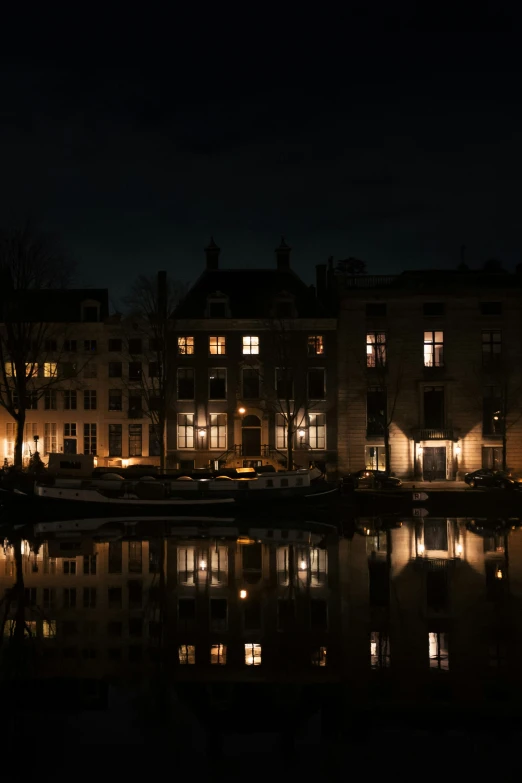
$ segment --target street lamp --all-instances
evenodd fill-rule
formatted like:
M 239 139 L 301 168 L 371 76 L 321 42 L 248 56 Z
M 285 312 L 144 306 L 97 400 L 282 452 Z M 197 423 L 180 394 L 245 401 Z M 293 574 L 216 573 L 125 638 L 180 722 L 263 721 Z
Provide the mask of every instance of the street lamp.
M 240 407 L 238 410 L 239 414 L 242 416 L 246 413 L 246 409 L 244 407 Z
M 38 445 L 39 437 L 38 435 L 34 435 L 33 438 L 35 445 L 35 453 L 39 452 L 38 451 Z
M 301 428 L 298 432 L 298 433 L 300 440 L 300 447 L 302 450 L 303 446 L 303 440 L 305 435 L 305 431 L 302 429 Z

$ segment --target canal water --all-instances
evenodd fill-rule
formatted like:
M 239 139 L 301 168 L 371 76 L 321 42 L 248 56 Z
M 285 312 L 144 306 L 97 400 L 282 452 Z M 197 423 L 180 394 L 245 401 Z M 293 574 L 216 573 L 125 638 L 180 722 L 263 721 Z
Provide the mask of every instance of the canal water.
M 38 722 L 40 738 L 86 743 L 146 745 L 163 740 L 171 749 L 192 749 L 208 759 L 273 753 L 302 761 L 305 750 L 341 760 L 344 748 L 395 747 L 399 737 L 409 737 L 409 761 L 433 751 L 434 742 L 473 747 L 475 760 L 494 763 L 501 749 L 519 731 L 522 688 L 522 534 L 520 518 L 376 515 L 360 516 L 338 511 L 331 513 L 284 516 L 75 521 L 56 523 L 1 517 L 3 545 L 0 549 L 0 671 L 6 736 L 13 736 Z

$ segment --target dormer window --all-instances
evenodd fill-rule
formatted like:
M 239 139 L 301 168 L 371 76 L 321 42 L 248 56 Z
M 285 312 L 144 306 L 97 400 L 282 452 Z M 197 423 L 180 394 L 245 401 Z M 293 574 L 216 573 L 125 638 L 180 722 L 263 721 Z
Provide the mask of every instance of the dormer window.
M 229 317 L 229 306 L 228 297 L 227 297 L 219 291 L 209 297 L 207 301 L 207 317 L 212 318 L 225 318 Z
M 93 300 L 89 300 L 82 303 L 82 308 L 81 313 L 83 322 L 100 322 L 100 303 Z

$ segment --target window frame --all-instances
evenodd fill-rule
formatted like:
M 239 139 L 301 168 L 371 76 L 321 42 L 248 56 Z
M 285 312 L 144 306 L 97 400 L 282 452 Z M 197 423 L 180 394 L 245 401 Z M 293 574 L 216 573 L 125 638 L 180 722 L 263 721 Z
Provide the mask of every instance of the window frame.
M 242 335 L 242 355 L 259 355 L 260 351 L 260 339 L 259 335 L 247 334 L 249 335 Z
M 442 368 L 445 366 L 444 355 L 444 330 L 435 329 L 437 330 L 423 330 L 424 337 L 423 342 L 423 363 L 425 368 L 433 369 L 434 368 Z M 441 339 L 437 339 L 437 335 L 441 335 Z M 431 338 L 427 338 L 427 335 L 431 335 Z M 431 362 L 428 360 L 431 355 Z M 436 361 L 437 357 L 438 352 L 438 361 Z M 437 347 L 440 350 L 437 352 Z
M 386 331 L 382 330 L 366 330 L 366 367 L 372 369 L 387 367 L 387 348 Z
M 143 431 L 142 424 L 133 423 L 129 423 L 128 428 L 128 457 L 139 457 L 143 456 Z
M 308 444 L 310 449 L 313 450 L 324 451 L 327 447 L 327 430 L 326 413 L 319 411 L 315 412 L 313 411 L 308 414 Z M 322 438 L 323 446 L 319 445 L 321 438 L 320 429 L 323 429 Z M 317 423 L 317 417 L 323 417 L 323 423 Z M 315 417 L 315 421 L 313 423 L 311 417 Z M 314 442 L 317 445 L 313 445 Z
M 195 352 L 194 339 L 194 335 L 179 335 L 177 338 L 177 356 L 192 356 Z
M 179 413 L 178 411 L 176 420 L 177 446 L 178 450 L 193 449 L 195 448 L 195 434 L 194 413 Z M 181 417 L 186 417 L 184 422 L 181 421 Z M 184 445 L 180 445 L 180 441 L 184 441 Z M 191 422 L 188 421 L 188 417 L 191 417 Z
M 226 335 L 210 335 L 208 338 L 208 344 L 209 356 L 220 355 L 226 355 Z
M 208 367 L 208 401 L 226 401 L 228 392 L 227 385 L 227 368 L 219 367 Z M 224 381 L 224 396 L 213 396 L 211 393 L 212 380 L 217 381 Z M 211 373 L 216 373 L 216 376 L 213 378 L 211 377 Z M 221 378 L 220 374 L 225 374 Z
M 209 413 L 209 449 L 214 450 L 226 451 L 227 447 L 227 423 L 228 418 L 227 413 L 223 412 Z M 219 422 L 220 417 L 224 417 L 224 424 L 222 418 Z M 212 422 L 215 417 L 215 423 Z M 221 439 L 223 443 L 219 443 Z
M 176 390 L 177 400 L 182 401 L 195 401 L 195 371 L 193 367 L 189 366 L 190 367 L 178 367 L 176 373 Z M 186 380 L 191 374 L 192 380 L 192 396 L 180 396 L 180 378 L 184 378 Z
M 320 356 L 324 356 L 325 351 L 324 348 L 324 335 L 312 334 L 314 335 L 308 335 L 307 340 L 307 353 L 309 357 Z

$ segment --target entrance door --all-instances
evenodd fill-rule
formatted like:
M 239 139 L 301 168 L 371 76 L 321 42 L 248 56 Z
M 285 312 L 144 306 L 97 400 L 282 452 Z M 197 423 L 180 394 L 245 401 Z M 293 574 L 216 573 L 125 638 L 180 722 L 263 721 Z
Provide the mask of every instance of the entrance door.
M 64 454 L 77 454 L 77 438 L 64 438 Z
M 446 447 L 427 447 L 423 449 L 423 480 L 446 480 Z
M 243 456 L 261 456 L 261 421 L 256 415 L 248 415 L 243 419 L 242 428 L 242 452 Z

